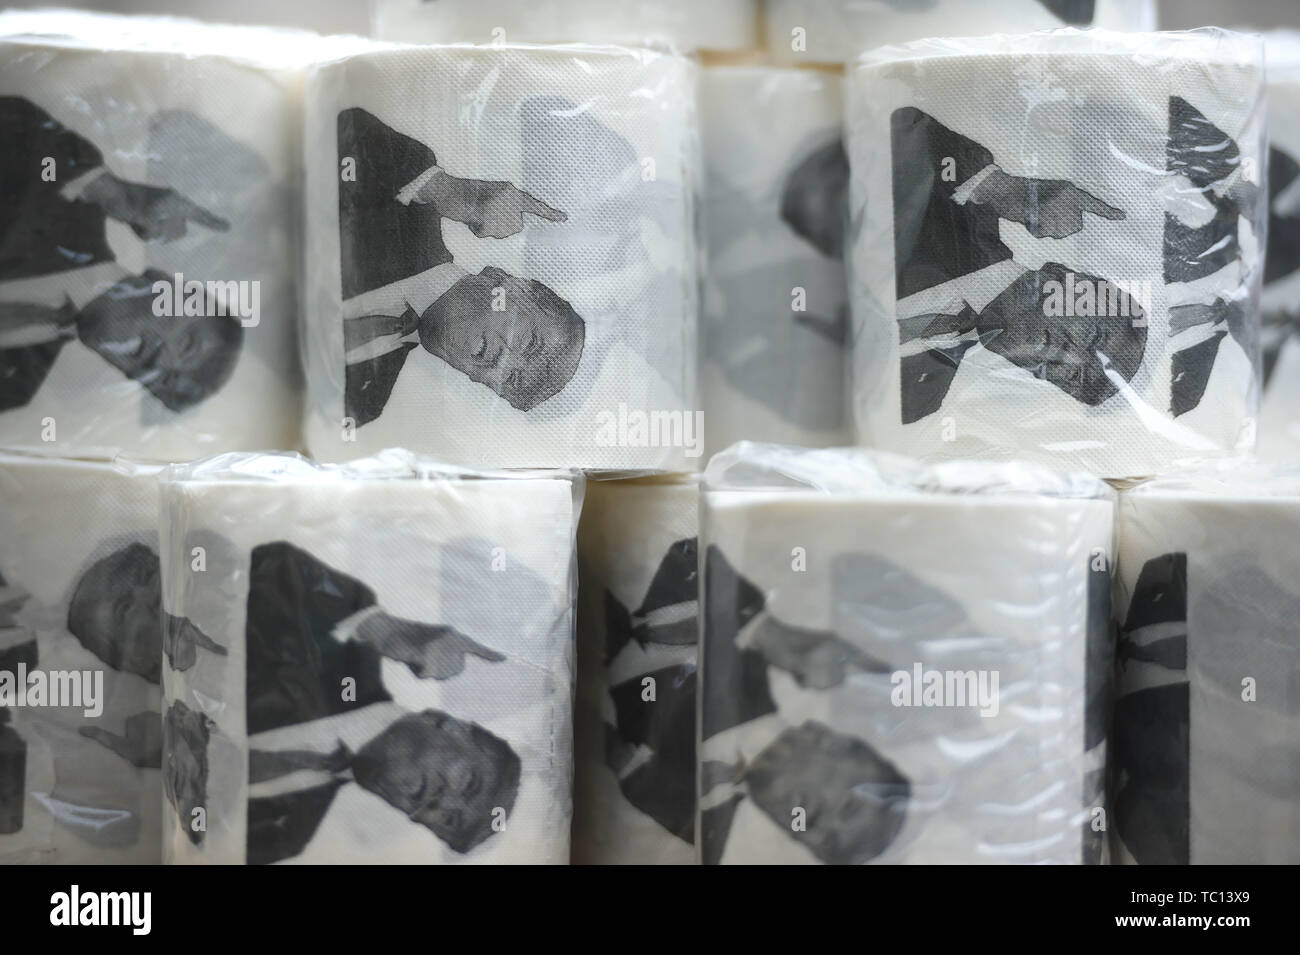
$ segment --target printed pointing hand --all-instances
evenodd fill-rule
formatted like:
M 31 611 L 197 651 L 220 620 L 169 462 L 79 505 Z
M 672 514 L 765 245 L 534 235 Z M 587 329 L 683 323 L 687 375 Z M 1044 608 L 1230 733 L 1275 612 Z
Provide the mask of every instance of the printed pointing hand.
M 160 713 L 144 712 L 129 717 L 125 722 L 125 735 L 117 735 L 97 726 L 84 726 L 79 729 L 79 734 L 105 746 L 135 766 L 142 768 L 161 769 L 162 729 L 162 719 Z
M 442 216 L 466 224 L 476 237 L 502 239 L 519 233 L 524 227 L 526 213 L 553 222 L 566 222 L 567 214 L 550 206 L 508 182 L 460 179 L 438 171 L 410 196 L 410 201 L 420 204 L 433 204 Z
M 171 189 L 129 182 L 110 176 L 103 176 L 86 190 L 84 198 L 102 206 L 109 215 L 130 225 L 137 236 L 146 241 L 160 240 L 168 242 L 185 236 L 189 221 L 214 231 L 228 231 L 229 223 Z
M 973 202 L 991 207 L 1000 217 L 1023 224 L 1033 237 L 1062 239 L 1081 232 L 1084 226 L 1084 215 L 1088 213 L 1112 221 L 1126 220 L 1126 212 L 1104 202 L 1065 180 L 1034 179 L 1010 176 L 998 169 L 993 171 L 975 190 L 971 198 Z
M 417 677 L 446 680 L 464 671 L 467 653 L 489 662 L 500 662 L 505 659 L 503 655 L 479 644 L 450 627 L 411 621 L 380 613 L 363 621 L 357 629 L 356 637 L 382 655 L 406 664 Z

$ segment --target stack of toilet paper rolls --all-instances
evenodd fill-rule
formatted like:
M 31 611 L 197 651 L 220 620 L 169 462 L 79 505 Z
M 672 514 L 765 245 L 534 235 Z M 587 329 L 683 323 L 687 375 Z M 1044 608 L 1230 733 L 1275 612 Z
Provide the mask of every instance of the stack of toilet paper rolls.
M 582 477 L 565 472 L 467 473 L 430 465 L 402 451 L 341 466 L 316 465 L 289 455 L 228 455 L 170 469 L 164 483 L 163 578 L 167 646 L 179 648 L 163 665 L 164 860 L 171 863 L 568 863 L 571 809 L 575 538 Z
M 1294 636 L 1300 598 L 1295 579 L 1300 533 L 1300 471 L 1256 466 L 1165 475 L 1120 494 L 1117 607 L 1120 630 L 1116 654 L 1118 692 L 1112 736 L 1113 834 L 1116 861 L 1146 864 L 1296 864 L 1300 859 L 1300 813 L 1294 796 L 1300 781 L 1300 652 Z
M 159 616 L 158 467 L 120 462 L 108 464 L 5 455 L 0 456 L 0 863 L 89 864 L 158 864 L 161 860 L 162 805 L 160 687 L 163 641 Z
M 591 482 L 588 486 L 579 533 L 578 690 L 575 717 L 576 770 L 573 861 L 580 864 L 690 864 L 694 859 L 698 610 L 698 486 L 693 479 L 669 477 L 634 481 Z
M 1258 306 L 1265 222 L 1261 43 L 1257 37 L 1210 30 L 1152 36 L 1095 31 L 1059 31 L 1028 36 L 926 41 L 875 51 L 851 72 L 846 110 L 852 177 L 851 213 L 862 221 L 852 247 L 854 409 L 860 442 L 923 459 L 1018 458 L 1113 478 L 1157 474 L 1181 458 L 1241 455 L 1253 448 L 1257 402 Z
M 798 449 L 742 444 L 714 458 L 706 474 L 701 514 L 703 620 L 698 842 L 703 863 L 1095 863 L 1103 858 L 1105 821 L 1102 799 L 1109 664 L 1110 558 L 1113 533 L 1113 493 L 1101 480 L 1023 465 L 959 463 L 926 467 L 876 451 Z
M 705 169 L 702 215 L 707 260 L 701 307 L 701 388 L 709 456 L 742 439 L 821 447 L 851 443 L 845 380 L 848 307 L 843 261 L 848 171 L 842 136 L 841 77 L 827 72 L 750 66 L 714 66 L 702 70 L 700 108 Z
M 777 64 L 844 63 L 875 47 L 937 36 L 948 37 L 982 36 L 1001 33 L 1019 33 L 1068 27 L 1142 31 L 1155 29 L 1155 0 L 767 0 L 766 32 L 768 53 Z
M 306 253 L 304 356 L 308 383 L 307 446 L 318 459 L 339 460 L 397 445 L 473 466 L 577 467 L 605 470 L 691 470 L 686 431 L 696 431 L 695 364 L 698 281 L 693 219 L 699 160 L 693 105 L 696 67 L 683 56 L 606 46 L 387 47 L 368 45 L 313 69 L 307 87 Z
M 533 43 L 576 42 L 614 43 L 631 45 L 666 44 L 680 50 L 746 51 L 757 44 L 759 0 L 710 0 L 705 4 L 686 0 L 636 0 L 611 4 L 605 0 L 532 0 L 526 5 L 510 0 L 379 0 L 373 5 L 375 37 L 403 42 L 468 43 L 518 42 Z
M 301 82 L 312 36 L 257 28 L 219 28 L 183 21 L 60 13 L 16 13 L 0 16 L 0 126 L 4 127 L 6 193 L 0 225 L 0 445 L 58 455 L 109 457 L 120 451 L 162 461 L 182 460 L 219 451 L 296 446 L 300 395 L 294 344 L 298 138 Z

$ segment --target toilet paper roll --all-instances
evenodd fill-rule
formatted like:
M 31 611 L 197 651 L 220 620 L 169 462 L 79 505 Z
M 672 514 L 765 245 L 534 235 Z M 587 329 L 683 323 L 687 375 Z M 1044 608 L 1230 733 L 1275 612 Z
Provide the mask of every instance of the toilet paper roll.
M 91 864 L 156 864 L 161 861 L 160 680 L 162 629 L 158 613 L 160 592 L 157 467 L 124 463 L 93 463 L 0 455 L 0 863 Z
M 702 301 L 702 345 L 701 388 L 709 456 L 742 439 L 815 446 L 842 445 L 852 442 L 847 409 L 845 339 L 848 323 L 847 287 L 843 267 L 843 239 L 847 209 L 848 166 L 843 147 L 841 78 L 824 72 L 748 67 L 711 67 L 701 72 L 701 125 L 706 169 L 703 202 L 707 263 Z
M 694 863 L 696 712 L 698 617 L 698 487 L 692 480 L 597 481 L 589 485 L 579 532 L 578 692 L 575 719 L 576 772 L 573 858 L 577 864 L 690 864 Z
M 703 587 L 699 840 L 701 860 L 706 863 L 1095 863 L 1103 859 L 1105 720 L 1110 667 L 1109 608 L 1114 494 L 1091 476 L 1057 474 L 1021 464 L 951 463 L 928 467 L 878 452 L 798 449 L 742 444 L 710 461 L 701 511 Z
M 767 0 L 766 36 L 769 55 L 778 63 L 835 63 L 852 61 L 868 49 L 931 37 L 969 37 L 1070 27 L 1141 31 L 1156 29 L 1155 0 Z
M 1272 461 L 1300 461 L 1300 240 L 1300 32 L 1278 31 L 1265 35 L 1269 140 L 1269 196 L 1268 233 L 1262 297 L 1262 340 L 1264 391 L 1260 409 L 1259 456 Z
M 1300 774 L 1300 658 L 1294 635 L 1300 600 L 1294 573 L 1300 536 L 1300 471 L 1255 466 L 1163 477 L 1121 493 L 1119 506 L 1117 700 L 1112 731 L 1113 839 L 1116 861 L 1146 864 L 1294 864 L 1300 860 L 1300 808 L 1294 800 Z
M 695 385 L 697 270 L 692 221 L 699 153 L 693 118 L 695 67 L 683 57 L 613 47 L 468 47 L 369 48 L 315 69 L 308 81 L 307 257 L 305 352 L 311 408 L 304 433 L 313 455 L 329 460 L 398 445 L 474 466 L 689 470 L 688 450 L 699 456 Z
M 853 214 L 863 221 L 852 247 L 854 412 L 860 442 L 925 459 L 1020 458 L 1115 478 L 1158 473 L 1181 458 L 1242 455 L 1253 447 L 1257 406 L 1258 303 L 1264 222 L 1262 88 L 1258 38 L 1211 30 L 1159 35 L 1069 31 L 973 40 L 931 40 L 875 52 L 852 72 L 847 107 Z
M 108 17 L 66 13 L 6 14 L 0 17 L 0 119 L 5 188 L 0 217 L 0 446 L 73 456 L 109 456 L 120 450 L 161 461 L 182 460 L 218 451 L 296 446 L 300 398 L 294 345 L 296 252 L 293 189 L 297 179 L 301 67 L 311 46 L 311 35 L 252 28 L 217 28 L 184 21 Z
M 605 0 L 533 0 L 525 5 L 512 0 L 378 0 L 374 5 L 374 35 L 382 39 L 405 42 L 468 43 L 513 42 L 536 43 L 591 42 L 635 45 L 669 44 L 678 49 L 746 50 L 758 45 L 758 0 L 710 0 L 706 4 L 684 0 L 636 0 L 611 4 Z
M 164 860 L 171 863 L 568 863 L 572 798 L 572 707 L 576 517 L 582 478 L 565 472 L 511 475 L 450 472 L 396 452 L 335 469 L 291 456 L 224 456 L 170 470 L 164 484 L 164 617 L 177 652 L 164 663 Z

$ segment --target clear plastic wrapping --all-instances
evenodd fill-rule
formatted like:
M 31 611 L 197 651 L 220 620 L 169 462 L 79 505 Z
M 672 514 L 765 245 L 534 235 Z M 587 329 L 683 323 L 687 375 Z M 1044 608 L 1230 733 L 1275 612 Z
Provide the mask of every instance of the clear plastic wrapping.
M 1158 473 L 1180 459 L 1243 455 L 1254 446 L 1258 391 L 1259 294 L 1266 209 L 1262 51 L 1259 38 L 1213 30 L 1168 35 L 1060 30 L 1024 36 L 921 41 L 868 53 L 849 74 L 846 110 L 854 231 L 850 264 L 854 327 L 852 365 L 854 414 L 860 442 L 922 459 L 1022 459 L 1117 479 Z
M 168 656 L 163 668 L 164 860 L 171 863 L 568 863 L 571 808 L 576 523 L 581 502 L 582 476 L 567 472 L 478 473 L 452 469 L 397 451 L 342 466 L 317 465 L 290 455 L 229 455 L 170 469 L 164 480 L 163 577 Z
M 374 34 L 381 39 L 405 42 L 470 43 L 513 42 L 535 43 L 584 42 L 641 45 L 668 45 L 678 50 L 746 50 L 758 44 L 758 0 L 618 0 L 530 0 L 526 3 L 511 0 L 372 0 Z
M 1268 232 L 1262 299 L 1262 353 L 1264 389 L 1260 412 L 1259 457 L 1277 462 L 1300 460 L 1300 242 L 1300 32 L 1278 31 L 1265 36 L 1269 133 Z
M 0 16 L 0 127 L 6 144 L 0 210 L 0 445 L 62 456 L 110 456 L 121 451 L 160 461 L 182 460 L 218 451 L 297 446 L 300 382 L 294 349 L 297 185 L 301 79 L 315 39 L 311 34 L 255 28 L 215 27 L 182 20 L 114 17 L 66 12 L 8 13 Z
M 1122 491 L 1119 504 L 1116 673 L 1118 693 L 1112 734 L 1113 840 L 1115 862 L 1149 864 L 1295 864 L 1300 861 L 1300 810 L 1295 798 L 1300 781 L 1300 651 L 1294 631 L 1300 603 L 1294 572 L 1300 553 L 1300 470 L 1253 465 L 1210 467 L 1164 476 Z
M 705 168 L 702 208 L 706 264 L 701 305 L 701 392 L 708 455 L 743 439 L 813 446 L 836 446 L 852 442 L 845 385 L 848 296 L 843 264 L 843 239 L 847 216 L 848 165 L 843 146 L 841 77 L 826 72 L 763 67 L 715 66 L 701 70 L 700 110 Z
M 578 690 L 575 717 L 576 762 L 573 861 L 578 864 L 691 864 L 694 860 L 698 611 L 698 483 L 691 478 L 666 478 L 589 483 L 579 533 Z
M 712 459 L 706 474 L 701 514 L 702 626 L 699 854 L 704 863 L 1093 863 L 1103 860 L 1106 825 L 1103 786 L 1111 644 L 1109 622 L 1114 493 L 1095 477 L 1053 473 L 1025 464 L 951 464 L 928 467 L 878 452 L 842 449 L 817 451 L 742 444 Z
M 156 864 L 161 861 L 160 680 L 162 629 L 158 614 L 161 593 L 158 533 L 158 468 L 121 461 L 111 464 L 4 455 L 0 457 L 0 863 L 85 864 Z
M 386 47 L 379 44 L 315 67 L 308 79 L 304 362 L 310 391 L 305 443 L 319 459 L 338 460 L 396 445 L 481 467 L 577 467 L 606 470 L 691 470 L 700 455 L 695 379 L 698 271 L 694 223 L 699 158 L 694 116 L 696 68 L 687 57 L 615 47 L 442 46 Z
M 881 45 L 903 43 L 928 37 L 964 37 L 1003 33 L 1022 33 L 1070 26 L 1135 31 L 1154 30 L 1156 23 L 1156 0 L 767 0 L 766 32 L 768 53 L 776 63 L 848 63 L 865 51 Z

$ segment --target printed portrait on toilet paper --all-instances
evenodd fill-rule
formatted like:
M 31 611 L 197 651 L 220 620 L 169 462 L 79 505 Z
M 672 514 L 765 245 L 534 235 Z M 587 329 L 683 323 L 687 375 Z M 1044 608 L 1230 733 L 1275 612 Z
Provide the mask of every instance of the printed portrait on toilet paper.
M 296 114 L 286 69 L 216 56 L 185 56 L 168 47 L 176 38 L 145 20 L 119 37 L 96 18 L 51 15 L 51 26 L 41 36 L 5 35 L 7 20 L 0 20 L 0 59 L 6 64 L 0 90 L 0 159 L 6 184 L 0 226 L 0 433 L 9 447 L 85 455 L 124 452 L 169 460 L 192 458 L 212 449 L 291 445 L 298 428 L 298 383 L 293 363 L 294 263 L 290 183 Z M 103 34 L 108 50 L 87 38 Z
M 856 146 L 854 207 L 865 220 L 856 237 L 855 409 L 861 432 L 892 449 L 938 458 L 966 454 L 1029 457 L 1118 477 L 1149 473 L 1177 454 L 1235 455 L 1254 441 L 1259 339 L 1255 308 L 1263 266 L 1264 204 L 1258 45 L 1215 47 L 1211 36 L 1188 35 L 1170 43 L 1163 71 L 1144 61 L 1125 34 L 1036 34 L 1026 51 L 1014 52 L 994 39 L 927 41 L 879 52 L 855 71 L 850 125 Z M 1012 104 L 996 124 L 967 108 L 971 90 L 989 83 Z M 896 354 L 896 370 L 885 370 L 886 351 Z M 875 244 L 888 235 L 888 255 Z
M 681 58 L 609 48 L 503 46 L 373 50 L 316 68 L 308 87 L 308 294 L 311 298 L 305 355 L 312 402 L 306 437 L 314 454 L 332 457 L 397 445 L 485 466 L 604 466 L 685 460 L 683 449 L 607 445 L 596 431 L 600 415 L 693 408 L 697 268 L 694 238 L 695 138 L 678 111 L 693 108 L 693 67 Z

